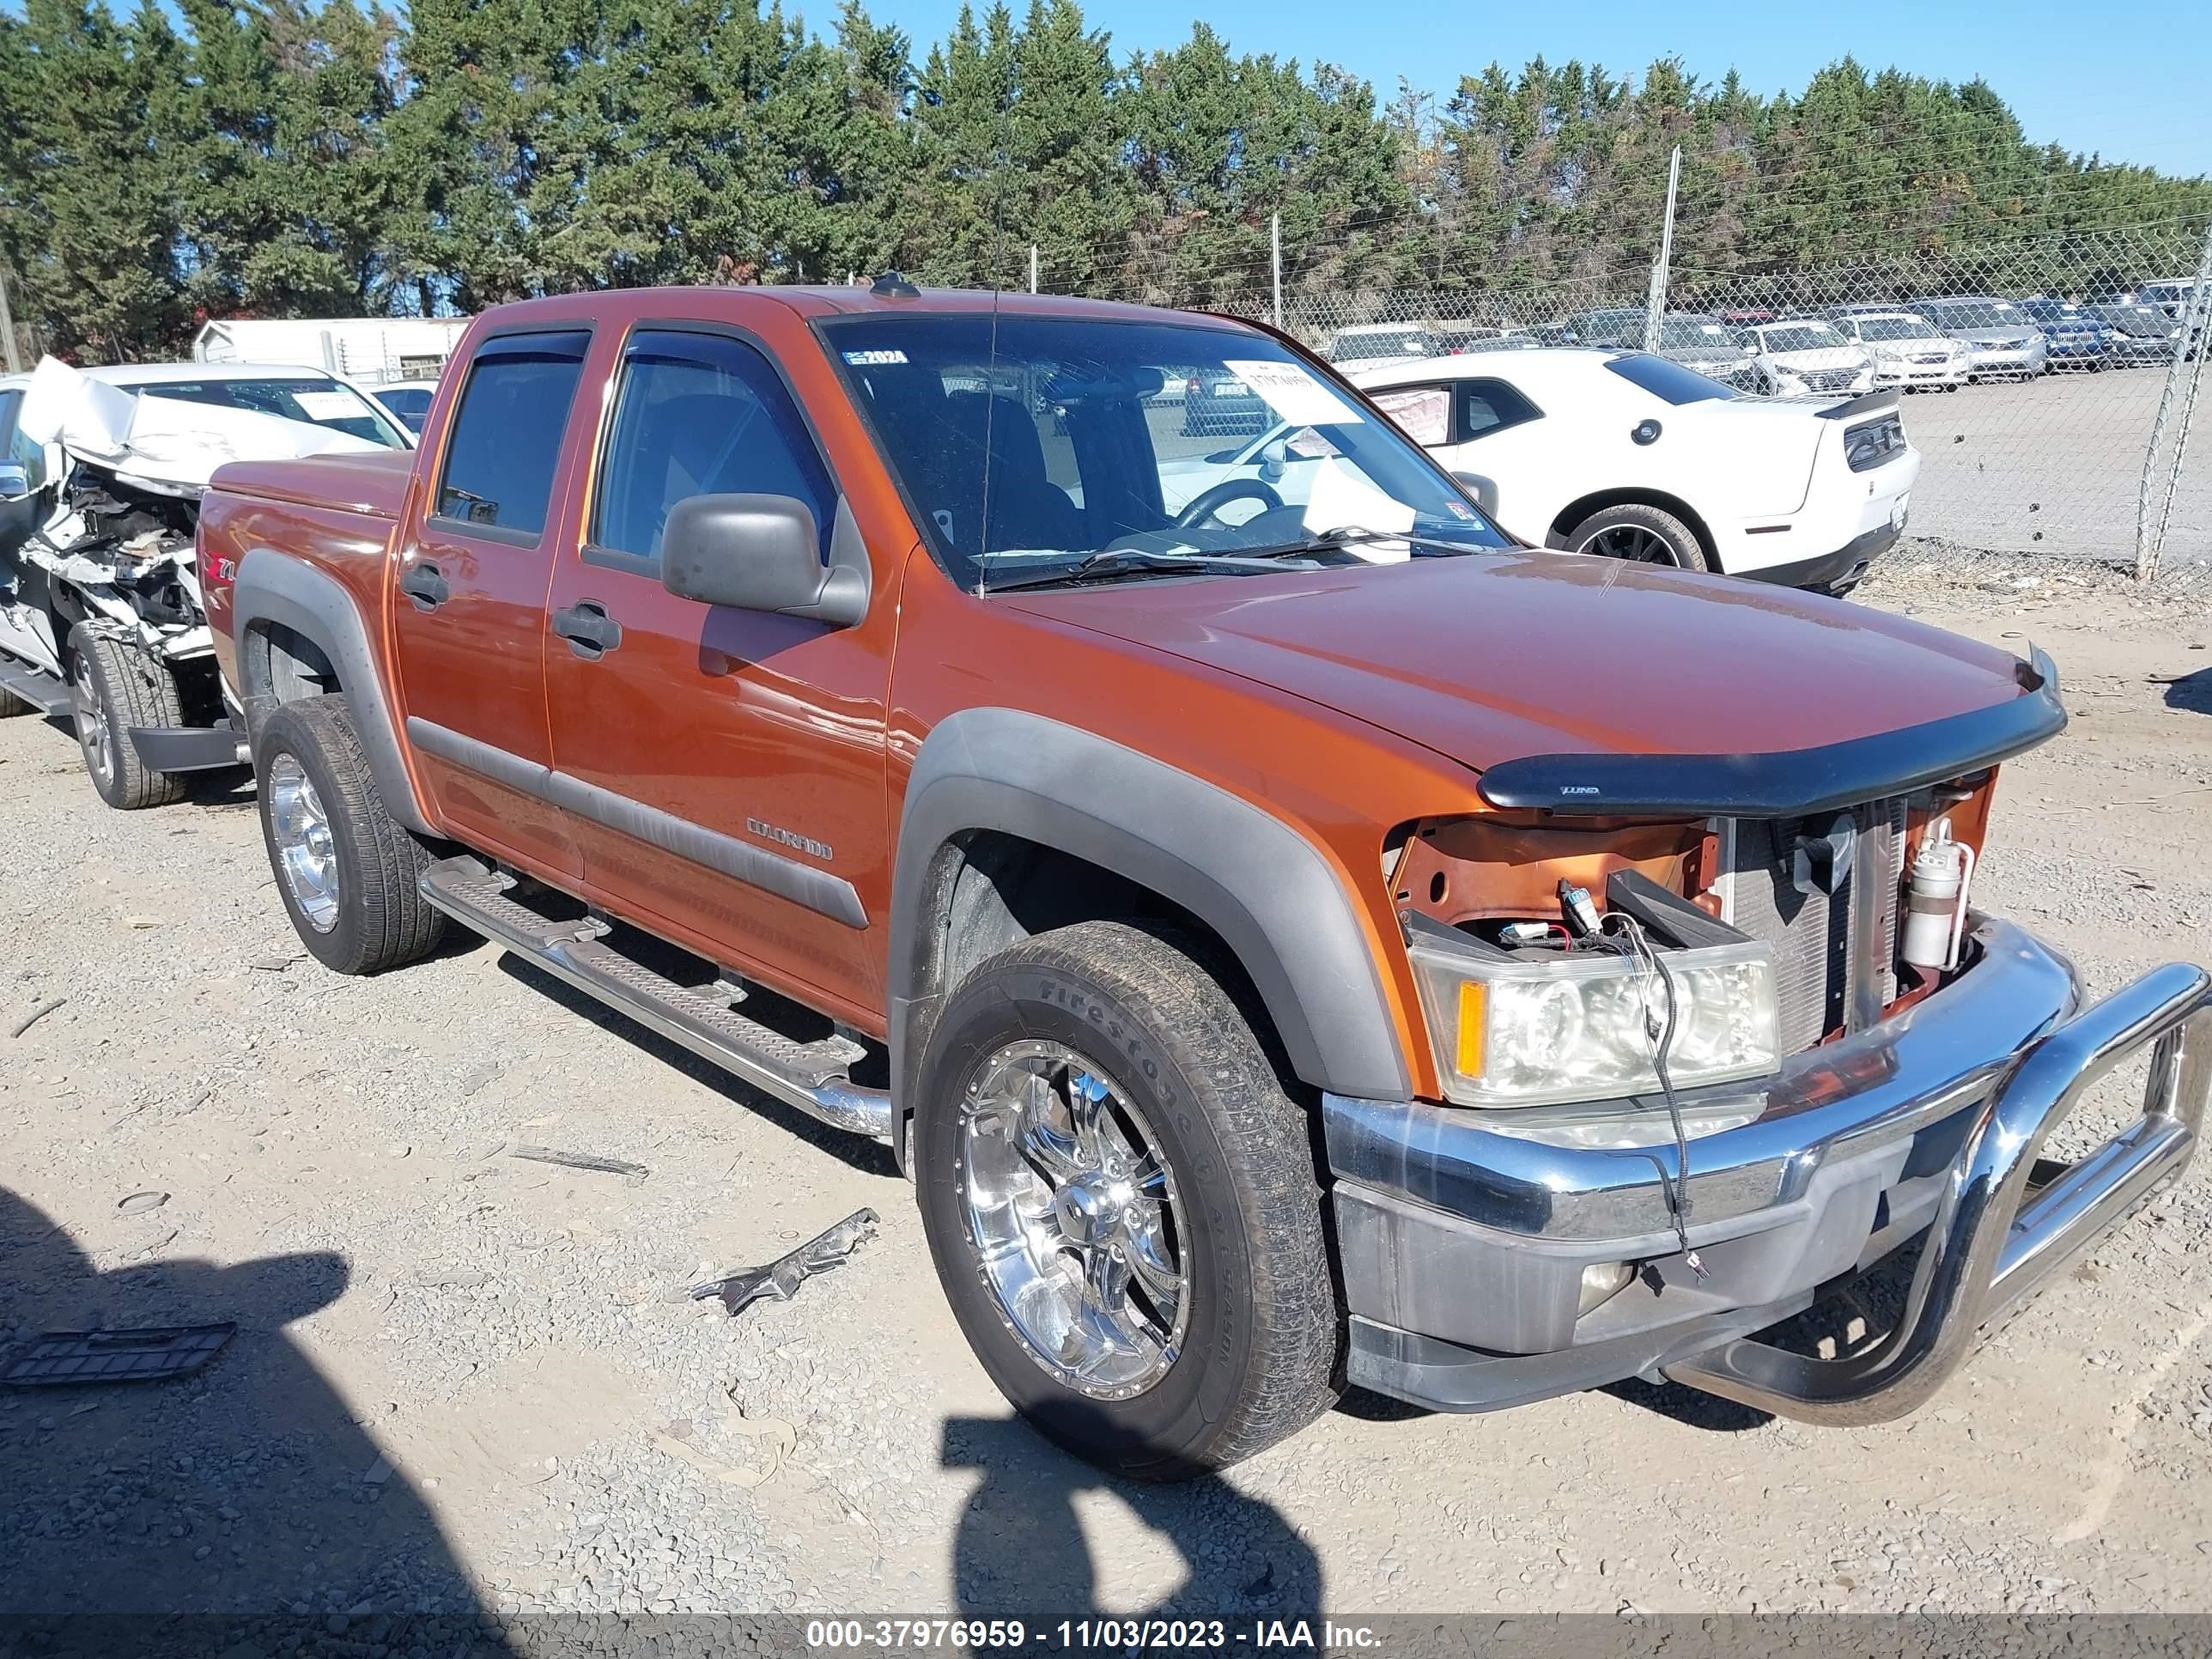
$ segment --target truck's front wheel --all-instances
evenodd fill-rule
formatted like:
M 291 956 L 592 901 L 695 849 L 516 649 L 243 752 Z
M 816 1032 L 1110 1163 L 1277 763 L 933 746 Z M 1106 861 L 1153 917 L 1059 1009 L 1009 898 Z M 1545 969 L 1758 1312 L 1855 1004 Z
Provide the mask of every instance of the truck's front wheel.
M 422 897 L 417 884 L 428 860 L 418 844 L 386 811 L 354 730 L 345 698 L 334 695 L 304 699 L 278 707 L 263 724 L 254 747 L 260 817 L 277 889 L 303 944 L 325 966 L 343 974 L 366 975 L 404 964 L 428 953 L 441 936 L 445 918 Z
M 1139 925 L 1094 921 L 1032 938 L 981 964 L 956 991 L 937 1022 L 922 1067 L 915 1144 L 922 1218 L 942 1284 L 963 1331 L 1001 1392 L 1046 1434 L 1120 1474 L 1166 1480 L 1230 1465 L 1298 1431 L 1331 1404 L 1341 1320 L 1326 1253 L 1310 1128 L 1200 942 Z

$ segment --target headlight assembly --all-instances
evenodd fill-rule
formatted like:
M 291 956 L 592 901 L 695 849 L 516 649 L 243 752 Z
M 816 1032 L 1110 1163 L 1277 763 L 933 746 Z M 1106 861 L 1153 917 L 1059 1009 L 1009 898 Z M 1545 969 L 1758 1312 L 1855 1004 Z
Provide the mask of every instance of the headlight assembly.
M 1489 1107 L 1534 1105 L 1661 1092 L 1651 1029 L 1666 1024 L 1668 988 L 1648 961 L 1598 950 L 1506 952 L 1433 924 L 1417 929 L 1408 947 L 1445 1097 L 1461 1104 Z M 1780 1065 L 1773 959 L 1766 945 L 1747 942 L 1662 952 L 1674 1003 L 1674 1028 L 1667 1054 L 1668 1080 L 1679 1090 L 1767 1075 Z

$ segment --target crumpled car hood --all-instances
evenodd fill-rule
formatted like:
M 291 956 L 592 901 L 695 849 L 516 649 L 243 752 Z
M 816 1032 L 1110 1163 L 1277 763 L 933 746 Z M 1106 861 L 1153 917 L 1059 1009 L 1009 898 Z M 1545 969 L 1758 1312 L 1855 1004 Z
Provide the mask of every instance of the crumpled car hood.
M 344 432 L 257 411 L 132 393 L 88 376 L 49 356 L 35 368 L 20 410 L 18 424 L 26 435 L 40 443 L 58 442 L 68 455 L 110 472 L 124 483 L 167 495 L 196 499 L 218 466 L 234 461 L 374 451 L 380 447 Z
M 1845 742 L 1993 706 L 2022 695 L 2016 659 L 2008 653 L 1879 611 L 1774 587 L 1533 549 L 1386 565 L 1016 594 L 994 601 L 1261 683 L 1404 737 L 1477 770 L 1532 754 L 1770 754 Z

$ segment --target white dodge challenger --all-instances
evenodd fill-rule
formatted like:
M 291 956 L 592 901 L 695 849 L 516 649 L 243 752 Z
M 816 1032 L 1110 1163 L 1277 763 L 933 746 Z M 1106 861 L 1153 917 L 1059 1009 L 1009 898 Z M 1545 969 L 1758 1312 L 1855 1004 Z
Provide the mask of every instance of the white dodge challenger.
M 1631 350 L 1576 348 L 1396 361 L 1360 368 L 1351 377 L 1398 423 L 1468 484 L 1504 527 L 1529 544 L 1708 571 L 1838 593 L 1850 590 L 1903 531 L 1921 457 L 1906 439 L 1893 390 L 1849 398 L 1747 397 L 1665 358 Z M 1283 465 L 1282 446 L 1297 434 L 1278 427 L 1237 452 L 1206 457 L 1224 477 Z

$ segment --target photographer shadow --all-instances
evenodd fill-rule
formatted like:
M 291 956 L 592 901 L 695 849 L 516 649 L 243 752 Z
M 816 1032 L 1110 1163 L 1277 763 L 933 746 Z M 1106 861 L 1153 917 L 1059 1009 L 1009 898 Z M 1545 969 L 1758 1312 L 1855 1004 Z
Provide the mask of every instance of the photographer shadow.
M 483 1608 L 434 1515 L 286 1328 L 334 1304 L 349 1282 L 344 1259 L 328 1251 L 281 1255 L 229 1265 L 178 1256 L 100 1268 L 64 1224 L 0 1187 L 0 1362 L 26 1355 L 40 1333 L 186 1328 L 234 1322 L 237 1331 L 201 1370 L 162 1379 L 0 1389 L 0 1648 L 53 1655 L 288 1652 L 299 1640 L 349 1638 L 366 1650 L 434 1642 L 441 1655 L 494 1651 Z
M 1060 1449 L 1021 1419 L 966 1417 L 946 1419 L 941 1458 L 944 1468 L 980 1470 L 982 1478 L 962 1510 L 953 1540 L 954 1601 L 960 1617 L 1023 1620 L 1034 1640 L 1056 1641 L 1061 1620 L 1219 1618 L 1232 1626 L 1303 1620 L 1319 1631 L 1322 1577 L 1316 1552 L 1274 1507 L 1210 1474 L 1170 1486 L 1118 1480 Z M 1118 1594 L 1085 1534 L 1084 1510 L 1117 1526 L 1127 1522 L 1092 1496 L 1110 1493 L 1155 1540 L 1163 1540 L 1182 1560 L 1181 1580 L 1159 1591 L 1144 1590 L 1141 1608 Z M 1159 1553 L 1155 1542 L 1131 1553 L 1149 1562 Z M 1102 1605 L 1102 1594 L 1112 1595 L 1115 1609 Z

